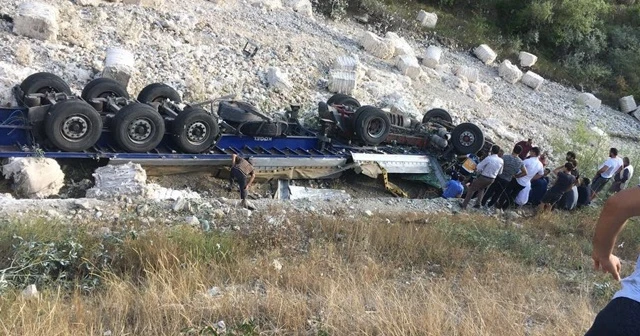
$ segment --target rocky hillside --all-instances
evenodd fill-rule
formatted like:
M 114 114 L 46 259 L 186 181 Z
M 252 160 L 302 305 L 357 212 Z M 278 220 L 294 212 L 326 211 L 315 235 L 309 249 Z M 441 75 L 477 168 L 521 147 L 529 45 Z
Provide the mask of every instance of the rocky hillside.
M 572 130 L 580 121 L 614 135 L 612 143 L 622 148 L 629 147 L 640 133 L 640 123 L 632 117 L 605 106 L 594 108 L 579 106 L 574 102 L 579 92 L 548 81 L 535 91 L 521 83 L 510 84 L 499 77 L 497 64 L 486 65 L 469 53 L 454 52 L 445 48 L 437 72 L 425 67 L 419 76 L 412 78 L 400 74 L 393 59 L 382 60 L 362 49 L 360 39 L 368 27 L 351 21 L 333 22 L 311 12 L 308 1 L 253 0 L 233 1 L 187 1 L 167 0 L 111 2 L 96 0 L 40 0 L 58 9 L 56 38 L 44 41 L 20 35 L 13 23 L 23 1 L 6 0 L 1 10 L 0 31 L 0 103 L 5 105 L 13 103 L 10 88 L 35 71 L 49 71 L 60 75 L 78 92 L 93 78 L 101 75 L 107 48 L 123 47 L 135 55 L 135 67 L 128 89 L 134 95 L 151 82 L 165 82 L 177 88 L 187 101 L 198 101 L 234 93 L 269 112 L 276 111 L 294 102 L 302 104 L 306 114 L 312 115 L 317 102 L 330 96 L 327 86 L 329 71 L 336 57 L 349 54 L 359 60 L 361 73 L 354 95 L 364 103 L 397 108 L 413 115 L 420 115 L 433 107 L 444 107 L 453 113 L 456 122 L 469 121 L 481 124 L 491 138 L 506 145 L 525 137 L 532 137 L 548 151 L 551 136 Z M 460 65 L 479 70 L 479 81 L 491 88 L 480 93 L 453 73 Z M 404 37 L 417 56 L 424 55 L 428 46 L 436 43 L 417 35 Z M 272 67 L 278 68 L 283 74 L 285 85 L 269 85 L 267 70 Z M 245 56 L 242 51 L 247 41 L 252 41 L 260 47 L 254 57 Z

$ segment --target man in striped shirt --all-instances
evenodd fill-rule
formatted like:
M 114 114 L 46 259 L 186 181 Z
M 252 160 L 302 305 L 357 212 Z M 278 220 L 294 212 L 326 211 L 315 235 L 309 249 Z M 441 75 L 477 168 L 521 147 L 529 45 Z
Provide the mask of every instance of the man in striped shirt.
M 246 160 L 242 158 L 237 156 L 236 154 L 232 154 L 232 165 L 230 175 L 230 188 L 234 187 L 233 186 L 234 180 L 238 182 L 240 190 L 240 194 L 242 201 L 242 206 L 246 208 L 252 208 L 246 199 L 248 190 L 255 178 L 255 174 L 253 166 Z

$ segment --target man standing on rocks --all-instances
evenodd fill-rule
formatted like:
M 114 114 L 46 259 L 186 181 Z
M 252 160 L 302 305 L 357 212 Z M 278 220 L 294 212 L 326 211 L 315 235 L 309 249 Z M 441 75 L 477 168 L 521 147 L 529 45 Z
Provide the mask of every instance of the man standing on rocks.
M 634 187 L 622 191 L 614 195 L 607 200 L 602 210 L 595 229 L 592 257 L 595 270 L 602 269 L 605 273 L 610 273 L 614 279 L 620 281 L 621 264 L 619 258 L 612 254 L 616 239 L 630 217 L 640 216 L 640 187 Z M 638 335 L 640 328 L 640 255 L 634 273 L 621 281 L 622 288 L 614 296 L 612 300 L 603 310 L 599 312 L 592 326 L 584 336 L 615 335 L 624 336 Z
M 520 159 L 523 160 L 527 159 L 527 155 L 528 156 L 530 151 L 533 147 L 532 142 L 533 140 L 529 138 L 529 139 L 521 141 L 516 144 L 516 146 L 520 146 L 522 149 L 521 153 L 519 155 Z
M 627 188 L 629 182 L 633 175 L 634 170 L 633 166 L 630 165 L 630 161 L 628 157 L 623 157 L 623 168 L 616 173 L 614 177 L 614 181 L 609 191 L 613 193 L 621 192 L 620 191 Z
M 503 171 L 489 188 L 482 201 L 482 205 L 486 205 L 489 207 L 493 206 L 504 192 L 506 192 L 507 187 L 514 177 L 518 178 L 526 176 L 527 172 L 519 156 L 523 150 L 520 146 L 516 145 L 512 151 L 511 155 L 503 156 L 504 166 Z
M 230 189 L 234 188 L 233 187 L 234 179 L 238 182 L 240 191 L 240 195 L 242 200 L 242 206 L 248 209 L 253 210 L 253 208 L 248 202 L 246 198 L 248 190 L 255 178 L 255 174 L 253 166 L 246 160 L 240 157 L 235 154 L 232 154 L 232 165 L 230 175 Z
M 623 165 L 623 160 L 618 157 L 618 150 L 615 148 L 611 148 L 609 153 L 609 157 L 599 168 L 592 182 L 592 191 L 591 200 L 595 199 L 597 195 L 604 187 L 608 182 L 618 171 Z
M 468 190 L 464 200 L 460 206 L 464 210 L 467 206 L 475 192 L 477 192 L 476 204 L 474 207 L 479 208 L 484 194 L 485 189 L 491 185 L 499 174 L 503 173 L 504 161 L 498 155 L 500 151 L 500 146 L 494 145 L 491 149 L 491 154 L 479 163 L 476 169 L 476 171 L 479 175 L 472 183 Z

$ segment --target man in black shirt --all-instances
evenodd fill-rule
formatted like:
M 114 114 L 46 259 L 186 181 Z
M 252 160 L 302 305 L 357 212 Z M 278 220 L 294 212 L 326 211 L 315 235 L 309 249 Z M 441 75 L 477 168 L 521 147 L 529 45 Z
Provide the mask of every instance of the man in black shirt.
M 242 202 L 242 206 L 249 209 L 254 208 L 248 202 L 246 198 L 248 191 L 255 177 L 254 167 L 246 160 L 240 157 L 235 154 L 232 154 L 232 165 L 230 175 L 230 188 L 232 188 L 234 180 L 238 182 L 239 186 L 240 194 Z
M 571 175 L 571 172 L 574 168 L 573 163 L 567 162 L 564 166 L 556 169 L 553 172 L 557 174 L 557 178 L 555 183 L 547 192 L 543 198 L 541 203 L 538 209 L 538 213 L 543 213 L 549 211 L 553 206 L 556 203 L 560 200 L 564 193 L 571 189 L 575 181 L 575 177 Z
M 591 182 L 589 178 L 583 178 L 580 184 L 577 189 L 578 189 L 578 198 L 577 207 L 587 206 L 590 205 L 590 196 L 592 192 L 591 189 L 591 185 L 590 187 Z

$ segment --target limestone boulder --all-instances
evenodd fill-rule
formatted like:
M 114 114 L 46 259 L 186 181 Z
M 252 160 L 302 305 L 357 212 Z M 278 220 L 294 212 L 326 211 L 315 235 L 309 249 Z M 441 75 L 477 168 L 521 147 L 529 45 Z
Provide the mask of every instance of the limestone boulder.
M 58 19 L 59 13 L 57 8 L 49 4 L 38 2 L 23 2 L 18 8 L 17 14 L 14 18 L 14 23 L 13 30 L 16 34 L 29 37 L 40 40 L 49 41 L 56 41 L 59 28 L 58 23 Z
M 40 158 L 31 157 L 27 158 L 10 158 L 8 163 L 3 166 L 2 170 L 4 177 L 13 179 L 14 183 L 14 189 L 17 195 L 23 197 L 39 199 L 58 194 L 60 190 L 64 185 L 64 178 L 65 176 L 56 160 L 48 158 Z

